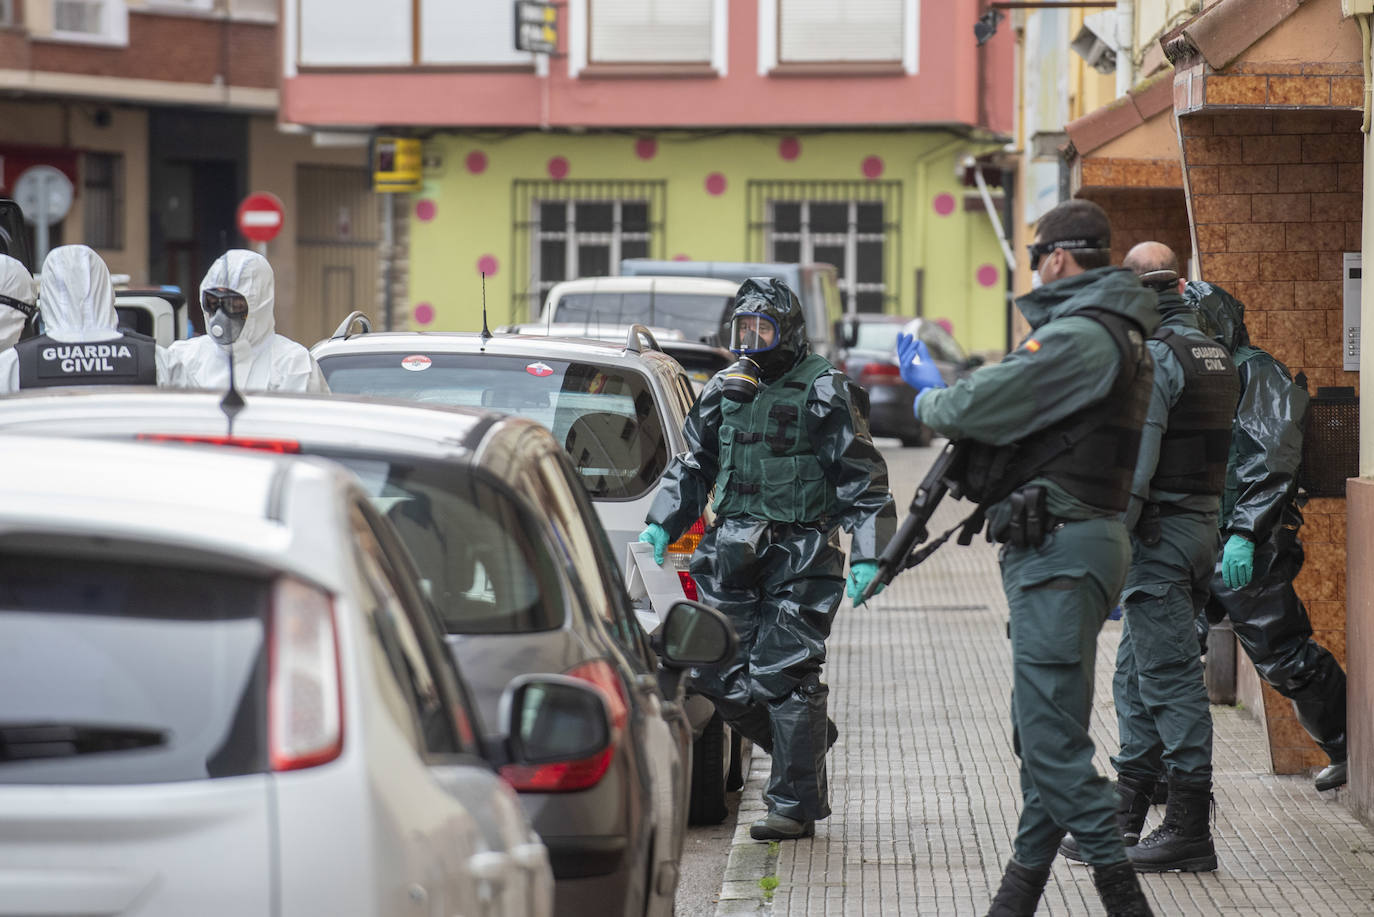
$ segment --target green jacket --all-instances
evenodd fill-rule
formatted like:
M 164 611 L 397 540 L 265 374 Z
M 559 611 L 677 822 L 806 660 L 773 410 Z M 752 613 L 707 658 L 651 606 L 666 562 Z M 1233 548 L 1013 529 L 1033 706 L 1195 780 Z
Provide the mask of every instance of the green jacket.
M 1033 332 L 998 364 L 986 365 L 947 389 L 928 390 L 918 403 L 918 418 L 935 431 L 953 439 L 969 438 L 991 445 L 1011 445 L 1107 397 L 1120 366 L 1120 351 L 1109 333 L 1097 320 L 1073 314 L 1081 309 L 1096 308 L 1118 313 L 1138 323 L 1145 337 L 1152 334 L 1159 321 L 1154 292 L 1144 288 L 1130 270 L 1112 267 L 1095 269 L 1045 285 L 1015 301 Z M 1077 500 L 1052 481 L 1040 477 L 1033 482 L 1046 487 L 1048 512 L 1063 519 L 1082 519 L 1103 516 L 1103 511 Z M 995 518 L 998 512 L 993 507 L 988 516 Z

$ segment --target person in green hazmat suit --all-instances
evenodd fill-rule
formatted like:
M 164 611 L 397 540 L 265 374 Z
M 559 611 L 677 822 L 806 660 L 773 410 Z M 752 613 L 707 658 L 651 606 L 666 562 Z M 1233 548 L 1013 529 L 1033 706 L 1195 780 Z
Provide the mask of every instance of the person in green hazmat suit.
M 1177 255 L 1161 242 L 1142 242 L 1131 249 L 1123 263 L 1156 293 L 1160 325 L 1147 344 L 1154 362 L 1154 382 L 1125 522 L 1132 537 L 1133 561 L 1122 596 L 1124 620 L 1113 684 L 1121 750 L 1111 758 L 1117 773 L 1117 820 L 1136 871 L 1209 871 L 1218 868 L 1210 827 L 1213 731 L 1208 699 L 1195 637 L 1195 622 L 1206 601 L 1217 549 L 1217 521 L 1240 382 L 1229 352 L 1201 331 L 1195 311 L 1182 299 Z M 1161 825 L 1143 840 L 1140 835 L 1162 766 L 1167 768 L 1168 807 Z M 1068 837 L 1059 849 L 1069 859 L 1082 860 L 1076 841 Z
M 741 359 L 709 380 L 685 420 L 687 450 L 673 460 L 649 511 L 640 541 L 651 543 L 660 564 L 667 545 L 688 530 L 701 514 L 714 487 L 715 521 L 697 546 L 689 567 L 702 601 L 729 616 L 740 640 L 735 661 L 697 674 L 693 686 L 713 701 L 726 723 L 772 754 L 772 768 L 764 796 L 769 812 L 750 827 L 753 839 L 790 839 L 813 835 L 815 822 L 830 815 L 824 758 L 835 736 L 827 714 L 828 687 L 820 680 L 826 640 L 846 583 L 838 529 L 852 532 L 848 593 L 852 600 L 875 577 L 877 556 L 895 529 L 895 511 L 888 489 L 887 468 L 871 437 L 850 380 L 810 348 L 800 302 L 783 280 L 754 278 L 741 284 L 731 324 L 730 347 Z
M 1221 510 L 1222 550 L 1216 560 L 1206 618 L 1214 623 L 1229 616 L 1236 635 L 1262 679 L 1292 701 L 1298 720 L 1332 762 L 1315 776 L 1317 790 L 1331 790 L 1347 783 L 1346 674 L 1329 651 L 1314 641 L 1308 612 L 1292 585 L 1305 559 L 1299 532 L 1303 519 L 1296 500 L 1304 421 L 1309 399 L 1305 388 L 1294 383 L 1285 365 L 1250 342 L 1242 303 L 1223 288 L 1206 282 L 1189 282 L 1183 295 L 1207 321 L 1217 341 L 1230 349 L 1239 370 L 1242 393 L 1235 417 Z
M 1033 330 L 1009 355 L 946 388 L 922 342 L 899 336 L 899 363 L 904 379 L 919 391 L 913 410 L 922 422 L 949 438 L 973 440 L 1011 456 L 1001 479 L 1016 488 L 986 509 L 989 536 L 1004 543 L 999 560 L 1010 614 L 1013 748 L 1020 758 L 1022 809 L 1010 859 L 988 917 L 1034 915 L 1065 831 L 1074 833 L 1109 915 L 1127 917 L 1151 914 L 1116 827 L 1112 791 L 1093 765 L 1094 743 L 1089 731 L 1097 637 L 1123 587 L 1132 555 L 1121 513 L 1126 509 L 1152 382 L 1152 362 L 1144 342 L 1158 324 L 1155 297 L 1129 270 L 1110 267 L 1110 225 L 1106 213 L 1091 201 L 1069 200 L 1048 211 L 1039 222 L 1030 262 L 1043 284 L 1015 302 Z

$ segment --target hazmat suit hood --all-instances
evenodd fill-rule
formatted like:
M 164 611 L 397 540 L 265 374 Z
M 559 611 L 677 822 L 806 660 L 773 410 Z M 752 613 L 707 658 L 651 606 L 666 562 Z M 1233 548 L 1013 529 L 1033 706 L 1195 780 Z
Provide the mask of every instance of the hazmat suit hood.
M 751 357 L 763 371 L 765 380 L 771 381 L 780 377 L 810 353 L 804 315 L 798 297 L 783 280 L 775 278 L 749 278 L 742 283 L 736 295 L 736 304 L 732 325 L 735 318 L 751 314 L 764 316 L 773 322 L 778 332 L 777 345 L 769 350 L 750 353 Z
M 39 304 L 45 334 L 54 340 L 66 343 L 111 340 L 121 336 L 115 304 L 115 294 L 108 267 L 95 251 L 84 245 L 64 245 L 52 250 L 44 261 L 41 273 Z
M 1244 304 L 1220 286 L 1203 281 L 1190 281 L 1185 285 L 1184 298 L 1189 305 L 1199 312 L 1204 331 L 1234 354 L 1240 347 L 1251 344 L 1244 322 Z
M 0 351 L 7 350 L 15 345 L 21 336 L 27 322 L 36 312 L 37 291 L 34 280 L 22 263 L 8 255 L 0 255 Z
M 1146 337 L 1152 334 L 1160 322 L 1156 293 L 1143 286 L 1132 271 L 1118 267 L 1094 268 L 1044 285 L 1017 299 L 1016 304 L 1033 330 L 1052 320 L 1062 318 L 1084 309 L 1098 309 L 1122 315 L 1139 325 Z
M 244 250 L 230 250 L 214 262 L 202 281 L 200 288 L 202 297 L 207 289 L 226 286 L 245 296 L 249 311 L 240 336 L 232 345 L 235 362 L 248 361 L 271 343 L 275 333 L 274 294 L 274 273 L 267 259 L 255 252 Z

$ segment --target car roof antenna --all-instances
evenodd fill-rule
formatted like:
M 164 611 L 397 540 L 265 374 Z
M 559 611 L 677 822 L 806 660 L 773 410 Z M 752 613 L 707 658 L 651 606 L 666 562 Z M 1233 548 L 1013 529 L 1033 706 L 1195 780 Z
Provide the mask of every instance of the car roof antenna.
M 234 420 L 247 404 L 236 387 L 234 376 L 234 359 L 232 345 L 227 351 L 229 367 L 229 377 L 228 388 L 219 405 L 227 420 L 227 436 L 232 438 Z
M 481 278 L 482 302 L 482 310 L 483 326 L 480 334 L 483 350 L 486 344 L 493 336 L 488 327 L 486 299 L 485 292 L 485 271 L 481 271 Z

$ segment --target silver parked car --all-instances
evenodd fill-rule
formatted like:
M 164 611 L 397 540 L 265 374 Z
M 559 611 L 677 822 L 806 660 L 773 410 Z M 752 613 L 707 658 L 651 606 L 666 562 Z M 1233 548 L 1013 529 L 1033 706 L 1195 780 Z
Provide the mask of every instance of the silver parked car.
M 687 607 L 684 627 L 721 636 L 716 655 L 666 656 L 665 672 L 631 610 L 607 542 L 565 453 L 543 428 L 530 421 L 485 411 L 326 396 L 263 394 L 251 395 L 228 436 L 217 393 L 52 389 L 0 399 L 0 430 L 235 445 L 324 457 L 345 465 L 359 478 L 373 508 L 393 523 L 417 569 L 420 588 L 442 622 L 448 643 L 487 727 L 507 722 L 501 696 L 513 676 L 558 672 L 602 691 L 612 712 L 610 745 L 573 762 L 562 760 L 502 768 L 549 852 L 556 881 L 557 914 L 668 914 L 671 910 L 686 819 L 690 729 L 680 703 L 682 668 L 725 659 L 733 633 L 719 614 L 703 606 Z
M 624 564 L 628 545 L 636 542 L 648 510 L 672 456 L 687 449 L 683 425 L 697 393 L 681 366 L 661 350 L 652 333 L 642 325 L 629 326 L 623 342 L 516 335 L 487 337 L 474 333 L 348 333 L 353 323 L 346 321 L 332 338 L 311 348 L 333 392 L 386 397 L 429 403 L 491 408 L 537 421 L 565 448 L 610 540 L 616 562 Z M 695 736 L 690 819 L 695 823 L 720 823 L 727 815 L 726 792 L 743 786 L 750 750 L 742 738 L 732 734 L 705 698 L 690 694 L 687 707 Z M 697 599 L 697 589 L 688 572 L 689 559 L 712 517 L 709 508 L 689 532 L 668 548 L 666 564 L 676 570 L 685 598 Z M 646 631 L 652 632 L 661 624 L 658 616 L 645 602 L 636 610 Z
M 511 792 L 483 756 L 516 768 L 601 755 L 612 742 L 608 708 L 599 693 L 557 677 L 517 680 L 504 695 L 512 736 L 480 741 L 473 711 L 395 533 L 349 474 L 335 465 L 239 451 L 8 436 L 0 437 L 8 473 L 0 483 L 0 911 L 11 914 L 167 915 L 456 913 L 505 917 L 549 913 L 553 894 L 548 857 Z M 562 726 L 532 734 L 527 724 L 551 721 Z

